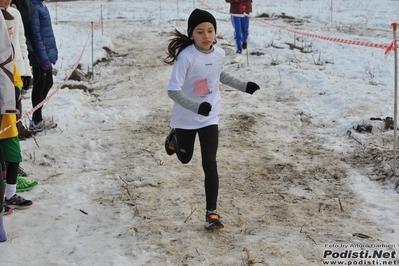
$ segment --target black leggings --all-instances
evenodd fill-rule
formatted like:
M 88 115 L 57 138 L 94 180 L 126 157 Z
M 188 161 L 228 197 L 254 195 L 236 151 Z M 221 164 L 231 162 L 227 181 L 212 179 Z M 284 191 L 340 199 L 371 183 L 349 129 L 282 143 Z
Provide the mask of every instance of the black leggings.
M 176 153 L 178 158 L 183 164 L 187 164 L 192 159 L 196 134 L 198 133 L 201 149 L 202 165 L 205 176 L 205 182 L 204 180 L 206 199 L 206 210 L 216 210 L 219 185 L 219 179 L 217 169 L 217 164 L 216 157 L 218 146 L 218 125 L 212 125 L 202 128 L 193 130 L 181 129 L 176 129 L 177 146 Z
M 33 87 L 31 96 L 32 106 L 33 108 L 43 101 L 47 96 L 48 93 L 53 85 L 53 81 L 52 70 L 44 70 L 40 67 L 32 67 L 33 73 Z M 42 106 L 34 112 L 32 116 L 32 120 L 37 123 L 42 121 Z
M 19 167 L 19 163 L 13 163 L 9 162 L 7 166 L 7 169 L 3 169 L 1 166 L 0 176 L 2 177 L 1 179 L 0 186 L 0 208 L 2 208 L 0 212 L 0 218 L 3 216 L 1 215 L 4 210 L 3 205 L 5 193 L 5 188 L 3 180 L 3 176 L 3 172 L 6 171 L 6 183 L 9 184 L 16 184 L 17 182 L 17 178 Z M 2 151 L 2 150 L 0 151 L 1 153 Z
M 13 184 L 13 185 L 17 183 L 17 178 L 19 170 L 19 162 L 8 162 L 7 165 L 7 171 L 6 176 L 7 184 Z

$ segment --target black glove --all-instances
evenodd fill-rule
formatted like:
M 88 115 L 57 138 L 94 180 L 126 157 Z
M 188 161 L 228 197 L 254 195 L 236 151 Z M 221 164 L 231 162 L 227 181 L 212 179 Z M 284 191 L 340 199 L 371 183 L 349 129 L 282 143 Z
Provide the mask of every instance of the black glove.
M 202 102 L 199 107 L 198 112 L 198 114 L 205 116 L 209 116 L 209 114 L 212 108 L 211 104 L 207 102 Z
M 22 89 L 26 91 L 27 89 L 28 91 L 31 81 L 31 77 L 29 76 L 22 76 L 23 85 Z
M 257 83 L 252 82 L 248 82 L 246 87 L 246 91 L 244 92 L 251 94 L 251 95 L 256 91 L 260 89 L 259 85 L 255 84 Z

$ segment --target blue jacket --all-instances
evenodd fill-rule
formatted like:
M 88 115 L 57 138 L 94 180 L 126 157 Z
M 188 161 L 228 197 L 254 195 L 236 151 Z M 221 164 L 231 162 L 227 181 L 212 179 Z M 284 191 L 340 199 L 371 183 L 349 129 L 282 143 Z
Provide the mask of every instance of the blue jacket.
M 42 0 L 30 0 L 35 7 L 35 11 L 31 18 L 28 22 L 28 30 L 27 35 L 29 42 L 32 47 L 32 52 L 30 56 L 30 66 L 41 66 L 42 63 L 48 60 L 54 65 L 58 59 L 58 51 L 56 46 L 56 42 L 51 23 L 51 20 L 49 11 Z

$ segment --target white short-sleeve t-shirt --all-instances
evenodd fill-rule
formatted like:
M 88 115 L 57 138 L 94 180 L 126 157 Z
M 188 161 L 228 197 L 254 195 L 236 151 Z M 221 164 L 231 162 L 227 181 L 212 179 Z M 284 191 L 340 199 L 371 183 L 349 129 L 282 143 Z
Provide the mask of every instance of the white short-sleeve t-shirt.
M 219 89 L 220 77 L 223 68 L 225 57 L 225 51 L 219 47 L 214 46 L 214 50 L 210 53 L 204 53 L 200 51 L 193 45 L 186 47 L 180 54 L 175 62 L 170 81 L 169 80 L 168 90 L 176 91 L 180 90 L 189 98 L 197 102 L 208 102 L 213 106 L 209 116 L 203 116 L 195 113 L 174 102 L 173 115 L 170 124 L 171 128 L 195 129 L 202 128 L 211 125 L 218 124 L 221 105 L 221 97 Z

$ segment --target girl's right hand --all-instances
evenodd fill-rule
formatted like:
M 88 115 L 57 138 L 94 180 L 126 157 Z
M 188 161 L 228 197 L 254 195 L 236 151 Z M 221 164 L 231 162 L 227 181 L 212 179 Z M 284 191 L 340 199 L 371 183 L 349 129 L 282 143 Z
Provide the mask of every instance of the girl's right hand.
M 198 114 L 205 116 L 209 116 L 209 114 L 212 108 L 212 105 L 210 103 L 206 102 L 202 102 L 199 107 L 198 112 Z

